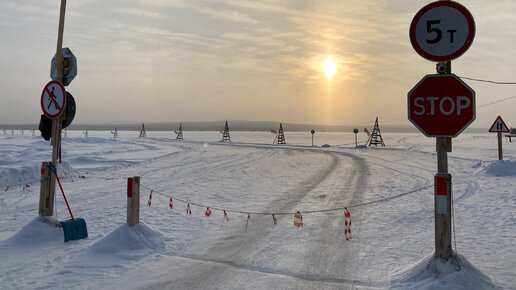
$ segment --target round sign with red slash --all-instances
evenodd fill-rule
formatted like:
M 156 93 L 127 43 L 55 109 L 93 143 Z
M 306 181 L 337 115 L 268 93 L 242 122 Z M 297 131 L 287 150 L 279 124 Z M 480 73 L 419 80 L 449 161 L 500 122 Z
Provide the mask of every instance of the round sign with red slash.
M 41 105 L 43 112 L 47 117 L 51 119 L 55 119 L 59 117 L 63 112 L 65 108 L 66 97 L 66 93 L 63 85 L 58 80 L 53 80 L 48 83 L 44 88 L 42 92 L 41 99 Z

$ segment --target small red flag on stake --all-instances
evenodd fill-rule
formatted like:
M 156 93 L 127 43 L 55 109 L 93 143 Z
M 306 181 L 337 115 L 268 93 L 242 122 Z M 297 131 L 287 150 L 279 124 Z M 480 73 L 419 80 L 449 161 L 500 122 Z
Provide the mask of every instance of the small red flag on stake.
M 351 240 L 351 219 L 349 211 L 345 207 L 344 217 L 345 215 L 345 233 L 346 239 L 347 241 Z
M 151 190 L 150 195 L 148 201 L 148 206 L 150 207 L 151 206 L 152 198 L 152 194 L 153 190 Z
M 209 217 L 212 213 L 212 212 L 209 208 L 208 206 L 207 209 L 205 212 L 205 216 Z
M 302 216 L 300 212 L 301 211 L 297 211 L 295 215 L 294 216 L 294 226 L 297 227 L 302 227 L 303 225 Z
M 252 225 L 252 221 L 249 213 L 247 218 L 245 230 L 246 232 L 248 227 L 250 225 Z
M 272 214 L 273 222 L 275 226 L 277 223 L 277 217 L 276 219 L 275 214 Z
M 229 222 L 229 218 L 225 210 L 224 211 L 223 210 L 224 214 L 221 226 L 220 228 L 222 228 L 222 227 L 224 223 L 224 221 Z
M 192 214 L 190 205 L 189 204 L 188 202 L 187 207 L 187 215 L 191 215 Z
M 170 197 L 169 204 L 169 208 L 172 209 L 173 209 L 173 201 L 172 197 Z
M 10 187 L 8 186 L 7 186 L 4 191 L 7 192 L 8 191 Z

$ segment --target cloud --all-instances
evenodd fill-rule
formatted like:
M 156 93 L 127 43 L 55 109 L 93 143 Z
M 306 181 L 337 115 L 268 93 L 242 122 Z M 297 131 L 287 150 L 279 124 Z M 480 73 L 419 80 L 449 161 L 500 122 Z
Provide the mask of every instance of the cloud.
M 144 17 L 157 19 L 162 18 L 166 17 L 165 16 L 157 12 L 150 11 L 142 9 L 126 7 L 118 7 L 112 10 L 116 13 L 121 13 L 130 15 L 135 16 L 140 16 Z

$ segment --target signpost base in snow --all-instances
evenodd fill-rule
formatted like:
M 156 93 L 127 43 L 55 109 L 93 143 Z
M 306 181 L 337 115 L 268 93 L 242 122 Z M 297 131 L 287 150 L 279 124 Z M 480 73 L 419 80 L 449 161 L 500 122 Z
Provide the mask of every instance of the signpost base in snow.
M 56 188 L 51 186 L 51 182 L 55 182 L 55 177 L 53 180 L 51 177 L 50 170 L 48 169 L 48 165 L 53 163 L 49 162 L 42 162 L 41 171 L 40 197 L 39 204 L 39 216 L 53 216 L 54 194 L 51 194 L 51 188 Z
M 140 177 L 136 176 L 128 179 L 127 186 L 127 222 L 131 228 L 132 227 L 139 223 L 139 219 L 140 205 L 139 201 L 140 199 Z
M 453 257 L 452 246 L 452 241 L 451 237 L 452 233 L 451 222 L 451 215 L 452 187 L 451 176 L 448 172 L 448 167 L 447 152 L 452 152 L 451 143 L 451 138 L 436 137 L 437 165 L 438 172 L 434 177 L 434 186 L 435 230 L 435 253 L 437 257 L 447 260 Z

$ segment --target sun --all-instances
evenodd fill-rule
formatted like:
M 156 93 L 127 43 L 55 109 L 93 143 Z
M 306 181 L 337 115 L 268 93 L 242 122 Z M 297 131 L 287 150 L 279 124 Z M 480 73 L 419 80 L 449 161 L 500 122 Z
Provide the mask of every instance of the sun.
M 328 57 L 324 63 L 323 65 L 324 71 L 328 79 L 331 79 L 335 73 L 336 69 L 336 65 L 334 61 L 333 61 L 331 57 Z

